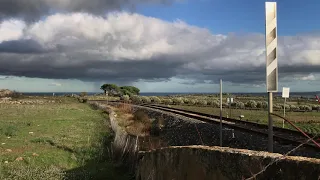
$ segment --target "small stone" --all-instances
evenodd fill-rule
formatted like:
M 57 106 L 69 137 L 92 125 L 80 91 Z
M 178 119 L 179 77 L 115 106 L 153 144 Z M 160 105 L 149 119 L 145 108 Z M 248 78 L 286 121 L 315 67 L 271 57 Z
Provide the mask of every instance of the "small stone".
M 16 161 L 22 161 L 23 159 L 23 157 L 20 157 L 16 158 Z
M 12 150 L 10 149 L 6 149 L 6 152 L 12 152 Z
M 12 137 L 7 137 L 9 139 Z
M 31 154 L 34 156 L 40 156 L 36 153 Z
M 3 162 L 7 164 L 8 162 L 9 161 L 5 161 Z
M 7 143 L 1 143 L 1 145 L 5 145 Z
M 33 134 L 33 132 L 29 132 L 29 134 Z

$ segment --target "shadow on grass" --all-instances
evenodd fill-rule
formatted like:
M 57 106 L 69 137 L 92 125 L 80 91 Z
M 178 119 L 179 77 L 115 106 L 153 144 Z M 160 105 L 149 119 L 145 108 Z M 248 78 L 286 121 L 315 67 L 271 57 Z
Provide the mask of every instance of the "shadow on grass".
M 127 168 L 123 166 L 117 164 L 113 161 L 111 149 L 111 143 L 113 139 L 113 135 L 103 135 L 102 142 L 103 146 L 97 150 L 91 149 L 80 149 L 75 151 L 80 160 L 88 158 L 82 156 L 88 156 L 89 153 L 91 158 L 83 162 L 84 165 L 80 167 L 66 171 L 65 179 L 70 180 L 99 180 L 131 180 L 135 179 L 134 172 L 128 172 Z

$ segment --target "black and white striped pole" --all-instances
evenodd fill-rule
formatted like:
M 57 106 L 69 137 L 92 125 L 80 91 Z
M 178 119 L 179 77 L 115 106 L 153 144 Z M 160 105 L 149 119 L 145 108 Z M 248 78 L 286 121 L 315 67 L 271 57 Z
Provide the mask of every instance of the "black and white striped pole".
M 266 84 L 268 95 L 268 150 L 269 152 L 273 152 L 273 121 L 271 115 L 273 111 L 273 92 L 277 92 L 278 90 L 278 69 L 277 64 L 278 66 L 277 57 L 277 6 L 276 2 L 266 2 L 265 5 L 266 21 L 265 19 L 266 24 L 265 31 L 266 35 L 265 39 L 266 45 Z

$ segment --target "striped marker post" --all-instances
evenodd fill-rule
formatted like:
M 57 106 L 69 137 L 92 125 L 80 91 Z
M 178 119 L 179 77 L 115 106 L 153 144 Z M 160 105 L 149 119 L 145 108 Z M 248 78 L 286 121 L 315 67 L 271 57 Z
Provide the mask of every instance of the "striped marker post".
M 273 111 L 273 92 L 277 92 L 278 90 L 278 70 L 277 63 L 278 65 L 277 58 L 277 9 L 276 2 L 266 2 L 265 5 L 266 20 L 265 18 L 266 26 L 266 32 L 265 30 L 266 36 L 265 40 L 266 46 L 266 83 L 268 95 L 268 150 L 269 152 L 273 152 L 273 121 L 271 115 Z

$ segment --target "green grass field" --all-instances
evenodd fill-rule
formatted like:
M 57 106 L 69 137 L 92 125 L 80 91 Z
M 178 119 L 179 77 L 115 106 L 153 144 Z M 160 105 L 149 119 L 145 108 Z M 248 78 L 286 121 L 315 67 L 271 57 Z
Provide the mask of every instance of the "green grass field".
M 0 104 L 0 179 L 86 179 L 130 179 L 126 172 L 114 166 L 111 162 L 107 147 L 110 147 L 111 135 L 110 131 L 104 123 L 107 116 L 100 111 L 91 109 L 87 104 L 80 103 L 74 99 L 68 98 L 52 98 L 56 103 L 32 104 Z
M 296 123 L 294 124 L 303 129 L 304 131 L 315 134 L 320 134 L 320 112 L 286 112 L 286 116 L 290 121 Z M 224 108 L 222 115 L 225 117 L 229 117 L 233 118 L 238 119 L 240 115 L 244 115 L 243 120 L 246 120 L 263 124 L 267 124 L 268 120 L 268 115 L 267 111 L 257 110 L 232 109 Z M 193 106 L 179 105 L 170 105 L 171 107 L 189 110 L 197 112 L 200 112 L 209 114 L 220 115 L 220 108 L 206 107 Z M 282 120 L 274 116 L 274 125 L 277 126 L 282 127 Z M 283 115 L 283 111 L 275 111 L 276 114 Z M 293 129 L 289 124 L 285 124 L 285 128 Z

